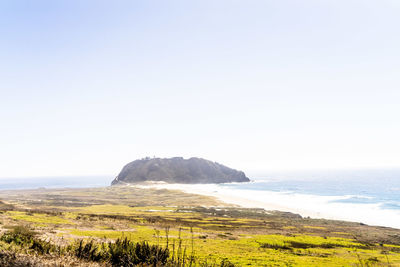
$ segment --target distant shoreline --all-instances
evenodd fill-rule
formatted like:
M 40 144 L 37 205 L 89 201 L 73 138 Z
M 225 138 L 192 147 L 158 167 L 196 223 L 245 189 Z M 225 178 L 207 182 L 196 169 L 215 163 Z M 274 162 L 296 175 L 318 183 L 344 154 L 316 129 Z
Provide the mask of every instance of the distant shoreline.
M 289 212 L 300 215 L 303 217 L 308 217 L 326 219 L 331 219 L 336 220 L 336 218 L 332 218 L 320 217 L 320 214 L 311 212 L 305 210 L 299 209 L 294 209 L 286 206 L 280 205 L 273 203 L 266 203 L 249 199 L 244 197 L 234 196 L 216 191 L 205 190 L 198 187 L 200 185 L 205 185 L 203 184 L 171 184 L 160 182 L 145 182 L 147 183 L 129 184 L 125 185 L 140 188 L 164 189 L 173 190 L 179 190 L 185 193 L 192 194 L 197 194 L 201 195 L 214 197 L 221 201 L 225 203 L 230 204 L 236 205 L 245 208 L 262 208 L 266 210 L 275 211 Z
M 147 182 L 135 184 L 125 184 L 129 186 L 148 188 L 176 190 L 187 193 L 213 197 L 218 201 L 244 208 L 261 208 L 267 210 L 273 210 L 298 214 L 304 217 L 362 223 L 373 226 L 380 226 L 400 229 L 400 211 L 398 208 L 384 207 L 373 198 L 369 199 L 359 193 L 355 192 L 355 195 L 345 195 L 349 193 L 344 191 L 343 195 L 332 195 L 328 194 L 316 195 L 312 192 L 299 190 L 296 192 L 289 192 L 291 187 L 292 189 L 300 184 L 286 184 L 286 189 L 276 189 L 272 190 L 269 188 L 271 184 L 269 180 L 266 184 L 259 180 L 256 180 L 248 183 L 214 184 L 170 184 L 162 182 Z M 71 189 L 108 187 L 110 184 L 110 176 L 92 176 L 90 177 L 56 177 L 52 178 L 48 177 L 39 179 L 35 178 L 25 179 L 14 179 L 0 180 L 0 191 L 29 190 L 62 189 L 66 190 Z M 332 184 L 325 184 L 325 180 L 323 186 L 329 189 Z M 300 182 L 302 187 L 304 182 Z
M 374 226 L 395 228 L 396 229 L 400 229 L 400 224 L 395 222 L 390 224 L 387 220 L 385 224 L 374 221 L 374 213 L 369 214 L 366 209 L 364 211 L 369 217 L 362 220 L 353 219 L 348 210 L 343 210 L 344 217 L 331 215 L 327 212 L 321 212 L 314 210 L 311 208 L 301 208 L 295 205 L 290 206 L 276 203 L 280 200 L 277 199 L 273 201 L 259 201 L 243 195 L 234 194 L 230 191 L 216 188 L 217 184 L 170 184 L 162 182 L 144 182 L 146 183 L 126 184 L 128 186 L 140 188 L 159 189 L 178 190 L 187 193 L 214 197 L 218 200 L 225 203 L 234 205 L 245 208 L 262 208 L 268 211 L 272 211 L 289 212 L 294 214 L 298 214 L 304 218 L 309 217 L 315 219 L 320 219 L 335 220 L 351 222 L 356 222 Z M 382 216 L 389 217 L 392 215 L 386 210 L 374 210 L 374 212 L 380 212 Z M 292 201 L 296 202 L 296 198 L 294 196 Z M 276 194 L 280 194 L 280 192 L 272 192 Z M 272 199 L 275 197 L 271 196 L 268 198 Z M 345 216 L 350 216 L 346 218 Z

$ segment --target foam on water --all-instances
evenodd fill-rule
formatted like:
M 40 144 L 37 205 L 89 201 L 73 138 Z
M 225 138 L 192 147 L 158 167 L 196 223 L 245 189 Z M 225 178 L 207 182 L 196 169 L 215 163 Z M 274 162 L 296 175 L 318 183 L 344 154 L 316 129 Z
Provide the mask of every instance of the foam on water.
M 288 211 L 301 214 L 303 216 L 309 216 L 313 218 L 324 218 L 360 222 L 372 225 L 377 225 L 400 228 L 400 210 L 396 209 L 389 209 L 385 207 L 384 203 L 355 203 L 351 201 L 345 202 L 354 196 L 325 196 L 306 194 L 283 192 L 279 192 L 264 190 L 260 191 L 252 190 L 226 189 L 224 193 L 239 196 L 250 201 L 248 206 L 252 206 L 252 201 L 256 201 L 259 206 L 267 209 L 274 206 L 279 206 L 281 211 Z
M 280 177 L 276 175 L 272 178 L 256 180 L 248 183 L 214 184 L 200 185 L 162 184 L 151 185 L 159 188 L 178 189 L 186 192 L 214 196 L 226 202 L 247 207 L 257 207 L 272 210 L 288 211 L 313 218 L 321 218 L 360 222 L 365 224 L 400 228 L 400 195 L 398 190 L 400 183 L 400 171 L 385 172 L 385 176 L 380 172 L 336 173 L 328 175 L 324 174 L 311 176 L 305 176 L 309 179 L 297 179 L 293 180 L 291 176 Z
M 156 183 L 147 186 L 171 189 L 179 189 L 189 193 L 194 193 L 214 196 L 226 202 L 247 207 L 258 207 L 270 210 L 277 210 L 297 213 L 303 216 L 309 216 L 313 218 L 322 218 L 361 222 L 366 224 L 392 227 L 400 229 L 400 170 L 380 170 L 376 171 L 350 171 L 307 173 L 272 173 L 248 183 L 242 183 L 195 185 L 191 185 Z M 106 186 L 110 184 L 112 176 L 93 176 L 91 177 L 55 177 L 12 179 L 0 179 L 0 189 L 22 189 L 44 187 L 53 188 Z

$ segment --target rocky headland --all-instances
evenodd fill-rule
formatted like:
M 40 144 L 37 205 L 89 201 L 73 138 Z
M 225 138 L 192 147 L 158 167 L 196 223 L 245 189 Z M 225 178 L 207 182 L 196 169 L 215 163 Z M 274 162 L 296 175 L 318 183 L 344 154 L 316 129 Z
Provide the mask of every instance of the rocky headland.
M 133 161 L 124 166 L 123 168 L 116 178 L 112 181 L 112 185 L 124 183 L 134 183 L 150 181 L 161 181 L 169 183 L 199 184 L 212 183 L 249 182 L 250 181 L 244 172 L 227 167 L 221 164 L 204 159 L 194 157 L 187 159 L 180 157 L 176 157 L 172 158 L 147 158 Z

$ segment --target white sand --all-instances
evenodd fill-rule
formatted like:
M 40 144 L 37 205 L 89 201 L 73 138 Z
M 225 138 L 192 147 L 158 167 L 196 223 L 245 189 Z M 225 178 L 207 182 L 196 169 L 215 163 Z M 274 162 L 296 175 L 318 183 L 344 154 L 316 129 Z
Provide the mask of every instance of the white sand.
M 172 190 L 178 190 L 186 193 L 203 195 L 208 196 L 214 197 L 218 200 L 225 203 L 236 205 L 241 207 L 250 208 L 261 208 L 272 211 L 272 210 L 296 213 L 296 214 L 300 214 L 303 216 L 309 216 L 315 218 L 323 218 L 320 213 L 292 207 L 282 205 L 272 202 L 258 201 L 253 199 L 247 198 L 243 196 L 233 195 L 231 190 L 226 190 L 219 188 L 214 184 L 170 184 L 162 182 L 147 182 L 142 184 L 133 184 L 130 186 L 141 188 L 167 189 Z
M 400 211 L 382 209 L 379 204 L 366 204 L 344 203 L 337 202 L 337 200 L 346 199 L 350 196 L 322 196 L 302 194 L 297 194 L 281 192 L 251 190 L 239 189 L 241 190 L 227 188 L 214 184 L 169 184 L 161 182 L 148 182 L 143 184 L 132 184 L 129 186 L 144 188 L 179 190 L 187 193 L 196 194 L 214 197 L 223 202 L 248 208 L 262 208 L 266 210 L 275 210 L 299 214 L 304 217 L 319 218 L 359 222 L 371 225 L 376 225 L 392 227 L 400 229 Z

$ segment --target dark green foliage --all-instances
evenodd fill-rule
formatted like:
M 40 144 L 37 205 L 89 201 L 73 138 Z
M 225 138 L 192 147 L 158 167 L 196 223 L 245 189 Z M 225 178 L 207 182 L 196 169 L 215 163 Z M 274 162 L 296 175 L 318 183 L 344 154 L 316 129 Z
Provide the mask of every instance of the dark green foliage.
M 13 243 L 17 245 L 27 244 L 27 243 L 31 244 L 36 234 L 35 232 L 26 227 L 22 226 L 15 226 L 8 231 L 0 237 L 0 240 L 5 242 L 8 243 Z
M 259 243 L 261 248 L 279 249 L 286 250 L 299 249 L 320 248 L 325 248 L 329 249 L 330 248 L 345 247 L 344 245 L 336 243 L 326 243 L 316 244 L 303 242 L 295 241 L 288 241 L 283 244 Z M 354 248 L 363 248 L 365 247 L 354 246 Z
M 1 236 L 0 240 L 7 243 L 12 243 L 19 246 L 34 250 L 39 254 L 49 254 L 53 252 L 59 252 L 60 248 L 52 243 L 36 238 L 36 233 L 28 228 L 23 226 L 16 226 Z
M 182 240 L 179 233 L 178 243 L 175 250 L 175 240 L 173 244 L 172 256 L 170 256 L 169 248 L 158 245 L 150 245 L 146 242 L 136 243 L 126 239 L 118 239 L 114 242 L 97 242 L 93 240 L 86 241 L 82 240 L 65 247 L 59 246 L 47 241 L 42 240 L 36 237 L 36 233 L 28 228 L 23 226 L 17 226 L 0 236 L 1 241 L 24 248 L 39 255 L 55 255 L 60 256 L 71 255 L 77 258 L 90 262 L 107 262 L 114 266 L 122 266 L 126 267 L 137 266 L 153 266 L 188 267 L 192 266 L 215 267 L 235 267 L 228 259 L 224 259 L 220 264 L 214 263 L 210 264 L 206 261 L 195 264 L 194 247 L 192 242 L 190 255 L 182 245 Z M 0 251 L 0 266 L 18 266 L 22 267 L 32 266 L 36 266 L 31 260 L 28 255 L 23 256 L 10 252 L 4 252 Z
M 159 246 L 154 245 L 150 245 L 146 242 L 138 243 L 134 243 L 126 238 L 124 239 L 119 239 L 114 243 L 109 243 L 109 247 L 110 261 L 112 265 L 117 266 L 134 266 L 140 264 L 149 264 L 155 266 L 164 265 L 167 263 L 169 256 L 169 252 L 167 248 L 163 248 Z
M 32 243 L 30 247 L 29 248 L 33 250 L 34 250 L 40 254 L 49 254 L 53 252 L 60 252 L 60 247 L 53 244 L 47 241 L 44 241 L 36 238 L 32 240 Z
M 72 251 L 74 255 L 78 258 L 83 259 L 90 261 L 94 261 L 98 262 L 99 261 L 106 260 L 108 257 L 103 245 L 102 247 L 94 241 L 92 240 L 85 242 L 81 240 L 76 244 L 68 247 L 67 249 L 68 251 Z
M 286 245 L 276 244 L 265 243 L 261 243 L 260 246 L 262 248 L 279 249 L 283 249 L 288 250 L 292 249 L 292 248 Z
M 234 267 L 236 266 L 227 259 L 223 259 L 221 263 L 220 267 Z
M 132 242 L 126 238 L 124 239 L 117 239 L 115 243 L 110 242 L 106 243 L 105 242 L 99 243 L 92 240 L 86 242 L 82 240 L 73 245 L 67 247 L 67 251 L 71 252 L 75 257 L 89 261 L 96 261 L 94 262 L 106 261 L 110 262 L 113 266 L 134 266 L 141 265 L 162 266 L 167 264 L 169 257 L 169 252 L 167 248 L 155 245 L 149 245 L 147 242 L 139 243 Z

